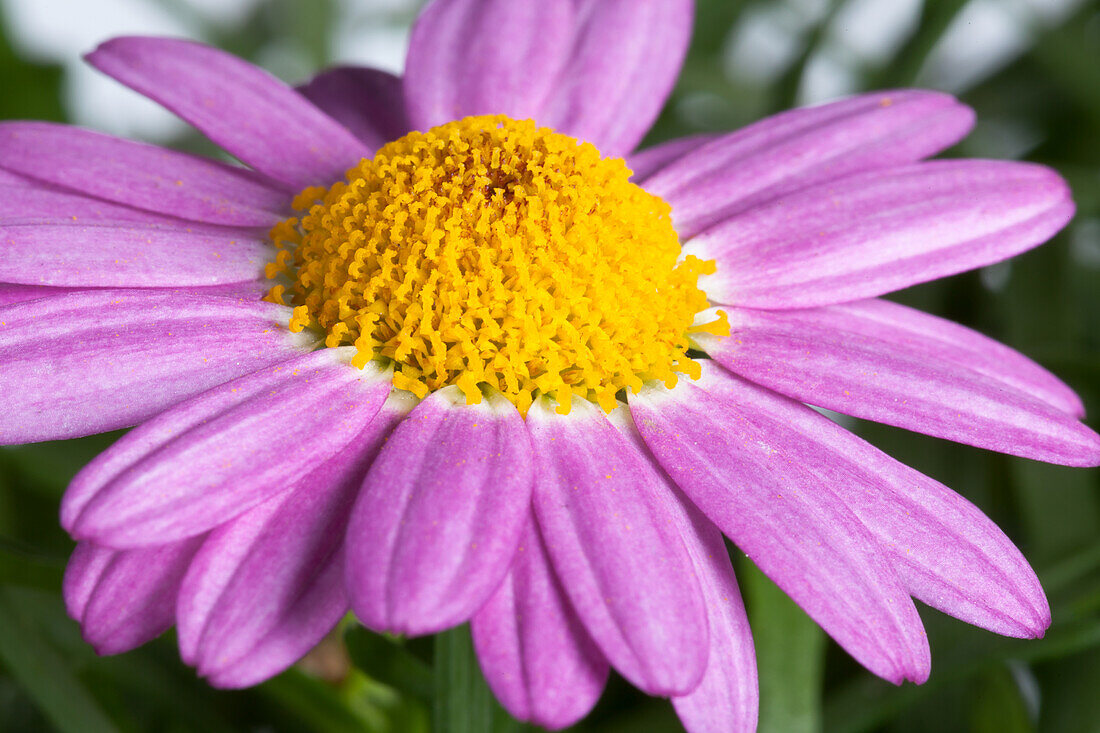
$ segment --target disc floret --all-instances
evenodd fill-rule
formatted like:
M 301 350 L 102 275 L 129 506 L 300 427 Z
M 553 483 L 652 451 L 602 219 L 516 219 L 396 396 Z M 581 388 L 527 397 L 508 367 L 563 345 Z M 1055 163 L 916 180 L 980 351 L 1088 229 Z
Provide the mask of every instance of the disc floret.
M 281 222 L 271 233 L 278 254 L 265 273 L 276 281 L 267 298 L 294 306 L 290 330 L 314 329 L 324 334 L 326 346 L 355 345 L 359 367 L 376 358 L 393 360 L 395 386 L 420 396 L 453 383 L 475 404 L 484 386 L 500 391 L 524 413 L 538 394 L 551 395 L 565 413 L 576 394 L 611 410 L 621 389 L 637 390 L 649 379 L 674 385 L 679 373 L 697 374 L 699 368 L 687 355 L 694 316 L 709 305 L 696 279 L 715 270 L 713 264 L 690 256 L 679 262 L 680 247 L 667 204 L 629 181 L 630 172 L 622 158 L 603 158 L 595 147 L 537 125 L 500 116 L 467 118 L 393 141 L 348 172 L 346 181 L 303 191 L 293 203 L 305 215 Z

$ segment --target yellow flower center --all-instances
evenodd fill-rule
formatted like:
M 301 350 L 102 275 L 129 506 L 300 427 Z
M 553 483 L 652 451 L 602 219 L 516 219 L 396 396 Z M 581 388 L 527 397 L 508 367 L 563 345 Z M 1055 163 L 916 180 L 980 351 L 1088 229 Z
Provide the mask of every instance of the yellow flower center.
M 680 248 L 667 204 L 629 181 L 630 171 L 621 158 L 602 158 L 597 148 L 529 122 L 494 115 L 463 119 L 392 141 L 329 188 L 308 188 L 295 199 L 293 207 L 308 214 L 279 223 L 270 234 L 279 253 L 265 274 L 276 281 L 267 299 L 295 306 L 289 326 L 294 333 L 308 327 L 324 334 L 326 346 L 355 345 L 357 367 L 379 357 L 394 362 L 394 385 L 421 396 L 447 385 L 458 385 L 471 404 L 479 402 L 485 385 L 500 391 L 525 414 L 535 397 L 548 394 L 558 401 L 558 412 L 568 413 L 572 394 L 593 400 L 610 412 L 621 390 L 638 390 L 647 379 L 675 385 L 678 372 L 696 376 L 699 368 L 687 355 L 690 331 L 701 329 L 729 333 L 721 323 L 693 328 L 694 315 L 709 305 L 696 284 L 699 275 L 714 272 L 714 264 L 691 257 L 678 263 Z

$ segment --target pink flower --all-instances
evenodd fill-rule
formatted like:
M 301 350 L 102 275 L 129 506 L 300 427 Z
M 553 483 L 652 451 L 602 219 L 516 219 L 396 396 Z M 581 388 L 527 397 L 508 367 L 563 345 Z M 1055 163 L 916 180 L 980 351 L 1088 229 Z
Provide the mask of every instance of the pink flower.
M 752 640 L 722 536 L 723 532 L 862 664 L 892 682 L 927 679 L 930 649 L 911 597 L 978 626 L 1011 636 L 1041 637 L 1051 618 L 1036 576 L 1008 538 L 970 503 L 851 434 L 803 403 L 1002 452 L 1071 466 L 1100 464 L 1100 437 L 1079 422 L 1084 409 L 1069 387 L 1022 355 L 963 327 L 877 298 L 897 289 L 1000 261 L 1046 241 L 1073 216 L 1069 191 L 1057 173 L 1033 164 L 979 160 L 922 161 L 962 138 L 973 113 L 946 94 L 915 91 L 880 92 L 775 116 L 732 134 L 689 138 L 633 153 L 670 91 L 688 43 L 692 6 L 687 0 L 435 0 L 416 22 L 404 79 L 356 67 L 328 70 L 297 91 L 224 52 L 181 40 L 117 38 L 88 55 L 92 65 L 176 112 L 249 168 L 47 123 L 0 124 L 3 177 L 0 342 L 4 372 L 0 439 L 9 444 L 66 438 L 138 425 L 76 476 L 63 501 L 62 523 L 79 542 L 64 581 L 69 610 L 99 653 L 125 652 L 177 624 L 181 656 L 218 687 L 252 686 L 296 662 L 351 609 L 370 629 L 426 635 L 470 620 L 480 663 L 495 694 L 516 717 L 556 729 L 582 718 L 599 697 L 610 666 L 647 693 L 670 697 L 689 731 L 754 729 L 757 696 Z

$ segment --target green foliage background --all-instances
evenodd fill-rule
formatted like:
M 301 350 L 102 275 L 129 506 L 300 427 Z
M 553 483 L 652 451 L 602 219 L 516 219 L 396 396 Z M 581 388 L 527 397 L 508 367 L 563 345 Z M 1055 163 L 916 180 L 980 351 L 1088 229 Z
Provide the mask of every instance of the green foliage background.
M 0 449 L 0 731 L 374 731 L 522 731 L 494 702 L 479 676 L 465 629 L 403 644 L 369 633 L 350 620 L 306 663 L 252 690 L 226 693 L 209 688 L 178 661 L 171 634 L 128 655 L 97 659 L 64 612 L 58 589 L 71 543 L 57 525 L 58 500 L 71 475 L 118 436 L 114 434 L 74 441 Z M 1055 468 L 861 422 L 855 429 L 890 453 L 951 486 L 982 507 L 1016 541 L 1037 569 L 1053 606 L 1054 624 L 1043 641 L 1006 640 L 922 608 L 933 651 L 933 673 L 927 685 L 895 688 L 861 670 L 767 580 L 734 551 L 753 625 L 760 668 L 761 730 L 768 733 L 861 732 L 1087 733 L 1100 730 L 1100 471 Z M 1100 414 L 1100 3 L 1093 0 L 1053 26 L 1035 26 L 1017 59 L 962 94 L 978 110 L 979 128 L 950 155 L 1004 158 L 998 131 L 1022 128 L 1035 143 L 1019 153 L 1057 168 L 1070 180 L 1080 209 L 1074 223 L 1053 242 L 991 272 L 966 274 L 902 292 L 897 299 L 977 328 L 1018 348 L 1060 374 L 1083 395 L 1091 416 Z M 801 36 L 801 49 L 776 81 L 757 86 L 722 73 L 722 46 L 755 3 L 738 0 L 698 0 L 697 29 L 685 72 L 650 141 L 710 129 L 730 129 L 792 105 L 808 66 L 829 38 L 828 27 L 845 3 L 834 0 L 824 18 Z M 328 62 L 337 2 L 272 1 L 235 27 L 209 27 L 208 38 L 251 59 L 276 39 L 293 45 L 318 67 Z M 0 33 L 0 118 L 64 119 L 60 68 L 33 64 L 13 53 L 7 32 Z M 932 49 L 965 4 L 962 0 L 926 0 L 919 22 L 887 60 L 859 69 L 861 89 L 912 86 Z M 668 702 L 646 697 L 614 677 L 598 707 L 576 731 L 681 731 Z M 389 14 L 386 23 L 409 23 L 411 10 Z M 170 11 L 190 12 L 182 0 L 160 0 Z M 186 137 L 179 145 L 203 151 L 203 141 Z

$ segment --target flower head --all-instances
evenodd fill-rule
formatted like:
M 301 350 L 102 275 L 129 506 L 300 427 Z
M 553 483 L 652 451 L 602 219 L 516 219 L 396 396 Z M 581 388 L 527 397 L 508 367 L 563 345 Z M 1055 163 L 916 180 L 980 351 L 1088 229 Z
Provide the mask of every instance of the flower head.
M 100 653 L 121 653 L 177 625 L 181 657 L 219 687 L 251 686 L 295 663 L 349 611 L 375 630 L 422 635 L 470 621 L 480 663 L 495 694 L 516 717 L 559 728 L 583 717 L 599 696 L 611 666 L 647 693 L 671 697 L 688 730 L 752 730 L 757 698 L 751 635 L 722 535 L 726 535 L 865 667 L 892 682 L 927 678 L 930 650 L 912 598 L 997 633 L 1034 638 L 1049 626 L 1049 608 L 1034 573 L 1006 536 L 971 504 L 807 407 L 806 403 L 989 449 L 1069 465 L 1100 464 L 1100 437 L 1079 422 L 1084 408 L 1069 387 L 1025 357 L 966 328 L 877 298 L 899 288 L 999 261 L 1047 240 L 1074 211 L 1061 177 L 1042 166 L 996 161 L 923 161 L 964 136 L 973 114 L 947 94 L 888 91 L 781 114 L 731 134 L 684 139 L 632 153 L 671 89 L 689 37 L 692 4 L 686 0 L 435 0 L 416 22 L 404 78 L 352 67 L 327 71 L 297 91 L 219 50 L 179 40 L 115 38 L 88 56 L 94 66 L 173 110 L 246 165 L 241 167 L 44 122 L 0 124 L 3 185 L 0 346 L 5 372 L 0 440 L 18 444 L 137 426 L 77 475 L 64 498 L 61 522 L 79 542 L 64 580 L 68 609 Z
M 326 191 L 308 188 L 295 202 L 309 214 L 281 222 L 271 234 L 279 253 L 265 273 L 289 281 L 273 287 L 268 298 L 296 306 L 289 327 L 294 333 L 311 326 L 326 333 L 325 346 L 355 345 L 357 367 L 378 356 L 395 364 L 394 385 L 420 397 L 454 383 L 472 404 L 480 401 L 483 387 L 503 394 L 525 414 L 537 395 L 552 395 L 566 414 L 574 393 L 613 410 L 620 389 L 640 390 L 646 379 L 675 384 L 677 371 L 698 372 L 686 356 L 695 315 L 709 305 L 695 284 L 699 273 L 714 271 L 692 255 L 678 265 L 680 246 L 665 203 L 629 181 L 630 172 L 622 159 L 602 158 L 595 147 L 526 122 L 500 117 L 470 117 L 389 143 Z

